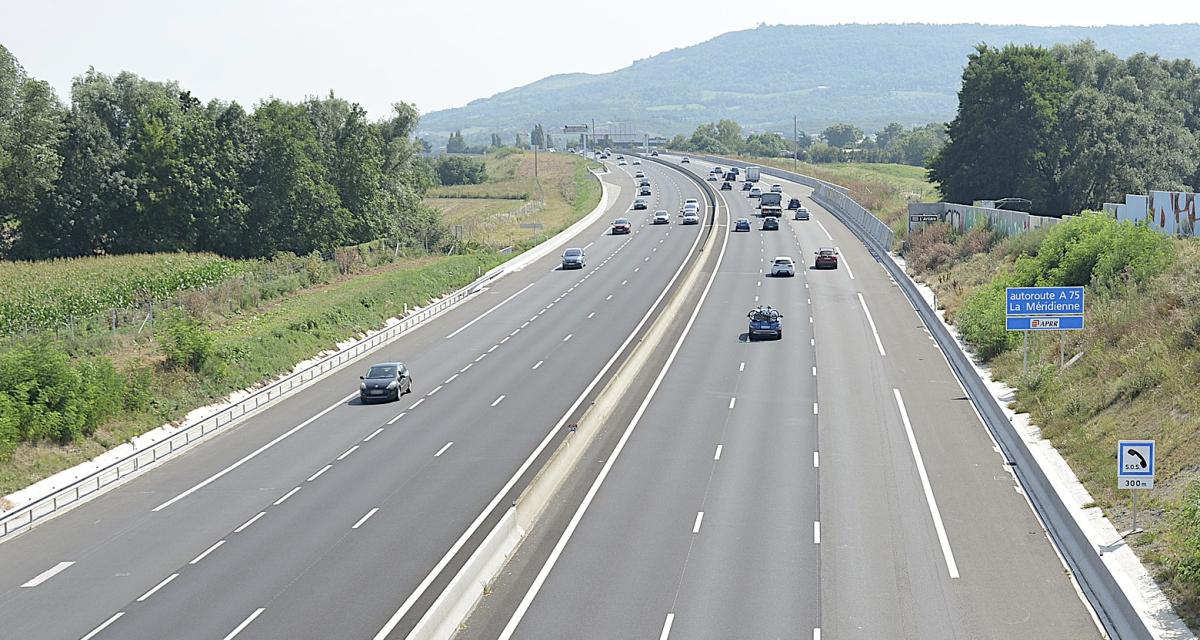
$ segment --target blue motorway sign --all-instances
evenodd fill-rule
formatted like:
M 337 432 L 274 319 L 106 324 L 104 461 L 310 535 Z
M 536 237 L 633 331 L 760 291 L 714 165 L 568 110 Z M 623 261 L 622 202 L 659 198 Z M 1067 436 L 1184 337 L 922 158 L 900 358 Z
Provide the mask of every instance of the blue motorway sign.
M 1118 488 L 1139 489 L 1153 489 L 1155 472 L 1155 440 L 1121 440 L 1118 444 Z
M 1045 316 L 1036 316 L 1014 317 L 1010 316 L 1006 318 L 1006 329 L 1012 331 L 1047 330 L 1051 331 L 1060 330 L 1079 330 L 1084 328 L 1084 316 L 1059 316 L 1055 317 Z
M 1040 315 L 1053 316 L 1084 315 L 1084 287 L 1011 287 L 1006 289 L 1006 316 L 1031 316 Z

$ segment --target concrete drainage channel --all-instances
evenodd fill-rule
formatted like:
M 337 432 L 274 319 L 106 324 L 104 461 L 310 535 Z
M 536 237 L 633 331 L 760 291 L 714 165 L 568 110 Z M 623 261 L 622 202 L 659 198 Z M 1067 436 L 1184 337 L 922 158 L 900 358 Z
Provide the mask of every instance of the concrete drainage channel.
M 470 284 L 447 295 L 411 316 L 371 334 L 349 346 L 304 368 L 271 383 L 240 400 L 184 427 L 160 441 L 131 452 L 117 460 L 0 516 L 0 543 L 11 539 L 156 467 L 214 436 L 242 423 L 247 419 L 385 346 L 463 303 L 491 282 L 522 269 L 545 256 L 602 217 L 611 199 L 609 186 L 597 176 L 602 188 L 600 201 L 593 210 L 561 232 L 509 261 L 494 268 Z
M 712 204 L 709 229 L 700 248 L 692 257 L 683 279 L 638 341 L 636 346 L 579 417 L 513 503 L 476 548 L 407 636 L 408 640 L 429 640 L 450 638 L 455 634 L 521 543 L 586 455 L 605 457 L 615 442 L 614 438 L 598 439 L 607 424 L 631 404 L 630 398 L 639 391 L 645 393 L 646 385 L 640 384 L 640 376 L 663 358 L 671 342 L 668 337 L 681 331 L 674 319 L 686 315 L 687 305 L 696 303 L 706 268 L 718 257 L 711 250 L 716 241 L 717 195 L 711 187 L 688 172 L 679 171 L 698 185 Z

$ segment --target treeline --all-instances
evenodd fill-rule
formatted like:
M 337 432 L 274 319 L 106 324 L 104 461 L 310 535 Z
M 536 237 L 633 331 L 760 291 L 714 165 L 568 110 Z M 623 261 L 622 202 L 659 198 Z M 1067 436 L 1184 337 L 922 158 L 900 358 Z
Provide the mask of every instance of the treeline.
M 733 120 L 723 119 L 718 122 L 699 125 L 691 136 L 676 135 L 667 145 L 671 149 L 703 153 L 795 158 L 814 163 L 855 162 L 899 163 L 921 166 L 935 153 L 946 140 L 945 126 L 938 123 L 908 128 L 898 123 L 892 123 L 871 136 L 852 124 L 841 123 L 832 125 L 815 136 L 799 131 L 794 140 L 775 132 L 751 134 L 744 137 L 741 126 Z
M 445 148 L 447 153 L 480 154 L 506 147 L 513 147 L 519 149 L 528 149 L 532 148 L 547 149 L 554 147 L 554 141 L 553 136 L 545 131 L 541 124 L 536 124 L 528 135 L 519 132 L 514 135 L 512 144 L 506 144 L 499 133 L 491 133 L 488 145 L 469 145 L 464 138 L 460 130 L 456 130 L 449 135 Z
M 70 105 L 63 105 L 46 82 L 29 77 L 11 54 L 0 45 L 0 255 L 22 259 L 164 251 L 208 251 L 235 257 L 268 256 L 278 251 L 330 253 L 335 247 L 385 238 L 428 248 L 442 235 L 439 213 L 421 205 L 421 196 L 435 180 L 430 166 L 415 160 L 419 145 L 409 138 L 419 116 L 412 106 L 399 102 L 386 119 L 372 121 L 359 105 L 336 97 L 310 98 L 298 104 L 271 98 L 249 112 L 235 102 L 202 102 L 173 82 L 153 82 L 125 72 L 113 78 L 90 69 L 72 83 Z
M 957 115 L 948 128 L 950 140 L 929 164 L 931 180 L 937 182 L 943 199 L 960 203 L 985 198 L 1020 197 L 1032 201 L 1032 210 L 1056 215 L 1098 208 L 1106 201 L 1117 201 L 1126 193 L 1145 193 L 1150 190 L 1194 190 L 1200 182 L 1200 71 L 1190 60 L 1167 60 L 1139 53 L 1124 60 L 1087 42 L 1048 49 L 1034 46 L 976 47 L 963 73 Z

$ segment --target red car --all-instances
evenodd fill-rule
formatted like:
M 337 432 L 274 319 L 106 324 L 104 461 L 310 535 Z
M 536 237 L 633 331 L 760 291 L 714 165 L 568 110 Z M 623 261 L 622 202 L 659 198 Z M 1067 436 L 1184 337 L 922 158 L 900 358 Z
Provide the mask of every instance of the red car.
M 815 252 L 816 256 L 814 267 L 817 269 L 829 268 L 838 269 L 838 253 L 835 247 L 822 247 Z
M 628 219 L 622 218 L 618 218 L 613 223 L 611 232 L 613 235 L 622 234 L 627 234 L 631 233 L 631 223 Z

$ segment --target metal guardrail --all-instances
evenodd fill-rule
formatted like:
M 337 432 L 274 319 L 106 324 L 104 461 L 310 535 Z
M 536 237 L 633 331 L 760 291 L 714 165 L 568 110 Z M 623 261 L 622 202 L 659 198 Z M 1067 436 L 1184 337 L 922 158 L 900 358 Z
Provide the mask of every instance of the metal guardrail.
M 13 534 L 23 531 L 55 512 L 73 505 L 99 490 L 169 457 L 236 422 L 248 414 L 287 395 L 290 391 L 306 384 L 409 331 L 414 327 L 464 299 L 496 275 L 494 271 L 397 323 L 369 335 L 348 348 L 331 355 L 268 385 L 213 415 L 194 422 L 167 439 L 134 452 L 44 497 L 0 517 L 0 541 Z
M 859 227 L 877 242 L 890 250 L 894 242 L 894 231 L 854 200 L 846 187 L 825 181 L 814 177 L 770 166 L 762 165 L 759 170 L 764 174 L 777 176 L 813 188 L 813 198 L 827 208 L 836 208 L 845 216 L 852 218 Z M 724 164 L 746 165 L 748 161 L 717 156 L 702 155 L 694 156 L 709 162 Z
M 936 340 L 1006 458 L 1010 463 L 1024 491 L 1107 634 L 1114 640 L 1149 639 L 1153 637 L 1080 526 L 1059 496 L 1021 437 L 977 373 L 969 357 L 965 354 L 905 271 L 888 255 L 891 245 L 882 242 L 869 223 L 864 225 L 860 214 L 853 211 L 848 213 L 838 208 L 839 198 L 830 198 L 821 203 L 853 232 L 885 267 L 917 310 L 922 320 Z

